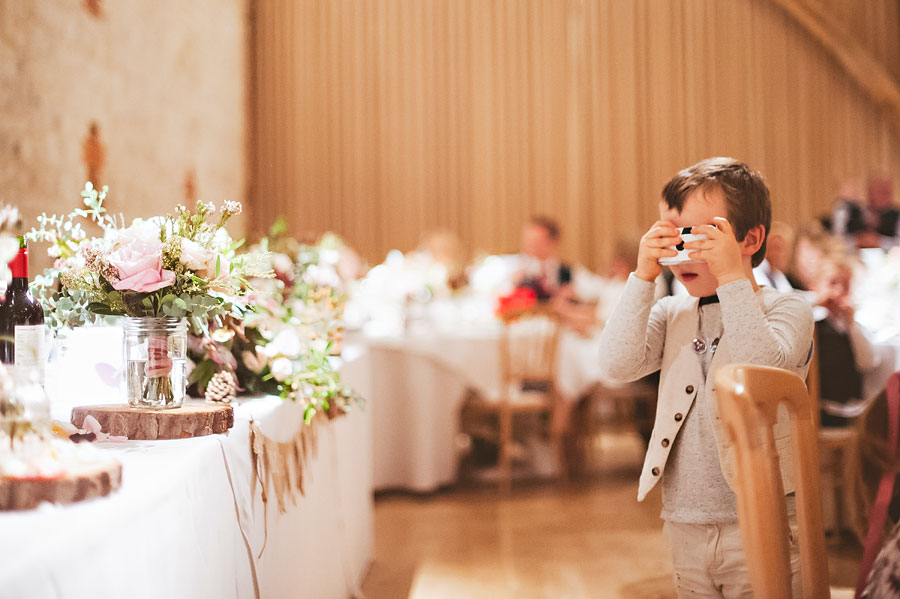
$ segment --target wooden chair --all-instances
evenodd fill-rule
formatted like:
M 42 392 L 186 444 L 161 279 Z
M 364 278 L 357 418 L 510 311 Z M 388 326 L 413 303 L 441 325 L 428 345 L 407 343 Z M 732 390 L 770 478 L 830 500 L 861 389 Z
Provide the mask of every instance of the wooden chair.
M 791 573 L 787 532 L 789 525 L 773 431 L 779 405 L 784 404 L 790 416 L 794 471 L 797 499 L 802 588 L 804 597 L 817 598 L 829 596 L 828 574 L 821 506 L 819 500 L 819 463 L 814 411 L 804 381 L 794 374 L 782 369 L 749 365 L 729 365 L 720 369 L 715 376 L 720 416 L 735 453 L 736 471 L 736 488 L 740 528 L 755 596 L 770 599 L 789 599 L 791 595 Z
M 866 586 L 870 570 L 885 537 L 885 531 L 890 521 L 888 514 L 893 499 L 900 458 L 900 370 L 891 375 L 883 391 L 875 397 L 866 412 L 860 419 L 859 428 L 862 432 L 866 447 L 860 453 L 856 470 L 857 478 L 857 489 L 860 495 L 860 503 L 871 508 L 867 522 L 860 523 L 868 530 L 861 539 L 864 548 L 856 591 L 857 596 L 861 595 Z
M 566 470 L 559 436 L 550 425 L 554 408 L 559 399 L 554 387 L 556 351 L 559 333 L 558 322 L 545 311 L 532 311 L 504 324 L 499 345 L 502 382 L 502 395 L 497 401 L 475 395 L 469 397 L 464 408 L 462 430 L 471 436 L 495 442 L 498 448 L 498 481 L 502 491 L 507 492 L 511 489 L 513 459 L 516 446 L 513 435 L 516 418 L 528 414 L 534 415 L 546 424 L 547 435 L 557 460 L 560 478 L 565 478 Z M 496 422 L 496 428 L 484 428 L 485 416 Z M 467 422 L 481 422 L 481 426 L 467 425 Z
M 807 386 L 817 431 L 820 461 L 820 480 L 823 509 L 823 522 L 826 532 L 834 534 L 837 539 L 842 530 L 849 530 L 854 533 L 859 541 L 863 542 L 858 523 L 861 517 L 856 509 L 857 503 L 854 497 L 854 467 L 857 461 L 856 452 L 858 432 L 854 427 L 821 427 L 821 402 L 818 339 L 815 335 L 809 370 L 807 376 Z
M 580 456 L 587 467 L 593 466 L 593 459 L 597 452 L 596 448 L 604 435 L 634 434 L 640 436 L 646 443 L 652 430 L 658 391 L 658 385 L 643 380 L 617 386 L 611 386 L 599 383 L 593 386 L 578 408 L 574 426 Z

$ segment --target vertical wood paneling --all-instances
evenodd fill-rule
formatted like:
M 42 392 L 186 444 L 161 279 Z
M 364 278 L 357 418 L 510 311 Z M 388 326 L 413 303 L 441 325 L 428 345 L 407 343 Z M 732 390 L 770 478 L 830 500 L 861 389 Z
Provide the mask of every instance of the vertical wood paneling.
M 301 234 L 336 230 L 371 261 L 380 261 L 390 248 L 412 249 L 429 230 L 451 228 L 471 250 L 514 251 L 522 221 L 537 211 L 556 215 L 563 225 L 566 257 L 600 267 L 617 236 L 640 234 L 655 218 L 660 188 L 679 169 L 708 155 L 725 154 L 744 159 L 765 171 L 773 192 L 776 217 L 798 224 L 827 209 L 840 179 L 877 172 L 900 176 L 900 145 L 883 114 L 818 43 L 769 0 L 274 0 L 253 3 L 254 26 L 251 105 L 251 224 L 260 233 L 280 214 Z M 827 13 L 894 76 L 900 76 L 900 18 L 897 0 L 864 3 L 865 10 L 840 0 L 803 0 L 820 13 Z

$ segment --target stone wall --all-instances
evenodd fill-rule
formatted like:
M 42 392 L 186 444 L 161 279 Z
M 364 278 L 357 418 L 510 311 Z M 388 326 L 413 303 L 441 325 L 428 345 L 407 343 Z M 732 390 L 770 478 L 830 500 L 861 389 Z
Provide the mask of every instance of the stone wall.
M 29 228 L 39 212 L 68 212 L 80 201 L 79 193 L 89 176 L 110 187 L 109 207 L 129 218 L 164 213 L 191 197 L 205 201 L 243 200 L 245 193 L 247 0 L 0 0 L 0 201 L 18 205 Z M 35 268 L 46 262 L 35 255 Z M 233 227 L 242 233 L 242 219 Z

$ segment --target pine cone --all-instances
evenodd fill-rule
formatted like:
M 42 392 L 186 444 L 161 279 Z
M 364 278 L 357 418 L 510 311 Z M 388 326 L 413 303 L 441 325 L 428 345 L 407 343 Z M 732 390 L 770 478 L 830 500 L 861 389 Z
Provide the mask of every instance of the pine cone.
M 210 402 L 220 402 L 229 403 L 236 399 L 236 384 L 233 374 L 226 370 L 223 370 L 216 373 L 209 382 L 205 391 L 205 399 Z

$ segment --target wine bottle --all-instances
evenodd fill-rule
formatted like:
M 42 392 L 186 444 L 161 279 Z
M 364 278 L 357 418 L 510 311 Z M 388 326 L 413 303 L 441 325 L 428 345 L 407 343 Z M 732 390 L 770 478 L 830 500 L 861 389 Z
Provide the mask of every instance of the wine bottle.
M 23 237 L 19 237 L 19 249 L 17 254 L 9 264 L 12 275 L 12 279 L 0 304 L 0 362 L 19 366 L 36 367 L 42 374 L 44 353 L 44 318 L 42 306 L 34 298 L 29 289 L 28 262 L 28 251 Z

